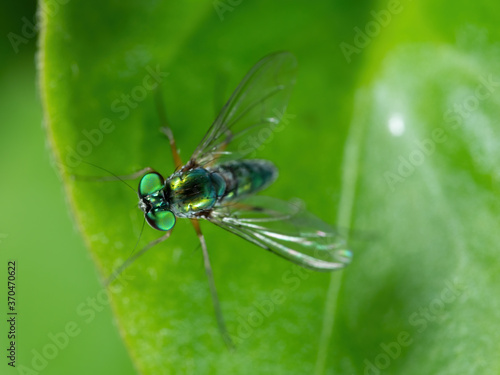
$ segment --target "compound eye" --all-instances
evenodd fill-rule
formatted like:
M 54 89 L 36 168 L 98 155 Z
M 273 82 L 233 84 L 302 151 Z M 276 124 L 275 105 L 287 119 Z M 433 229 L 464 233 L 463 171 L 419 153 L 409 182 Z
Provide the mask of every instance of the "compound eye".
M 162 231 L 167 231 L 173 228 L 175 224 L 176 220 L 175 215 L 171 211 L 165 210 L 158 210 L 154 211 L 146 212 L 145 218 L 149 225 L 155 229 Z
M 156 192 L 163 188 L 164 184 L 164 179 L 159 173 L 155 172 L 151 172 L 144 175 L 139 183 L 138 193 L 141 198 Z

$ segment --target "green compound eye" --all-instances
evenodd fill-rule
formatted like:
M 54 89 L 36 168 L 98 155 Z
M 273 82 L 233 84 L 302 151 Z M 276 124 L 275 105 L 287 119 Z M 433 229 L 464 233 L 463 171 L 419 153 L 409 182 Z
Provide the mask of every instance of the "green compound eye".
M 167 231 L 173 228 L 175 224 L 176 220 L 175 215 L 171 211 L 165 210 L 157 210 L 156 212 L 152 211 L 148 212 L 145 216 L 147 221 L 149 225 L 155 229 L 163 231 Z
M 145 197 L 143 196 L 149 195 L 156 192 L 161 189 L 164 185 L 164 179 L 160 174 L 155 172 L 151 172 L 143 176 L 139 184 L 138 192 L 140 197 Z

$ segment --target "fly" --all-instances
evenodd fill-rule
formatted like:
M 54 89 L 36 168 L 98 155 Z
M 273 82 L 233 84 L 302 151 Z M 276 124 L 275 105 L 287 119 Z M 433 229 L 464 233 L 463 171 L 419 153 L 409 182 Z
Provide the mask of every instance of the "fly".
M 203 253 L 205 271 L 207 275 L 218 325 L 227 347 L 234 346 L 226 328 L 213 277 L 206 242 L 199 225 L 199 220 L 206 220 L 294 263 L 306 268 L 321 271 L 332 271 L 345 267 L 352 260 L 352 253 L 346 248 L 343 238 L 330 226 L 304 209 L 300 203 L 256 195 L 275 181 L 279 172 L 270 161 L 244 158 L 256 149 L 248 147 L 248 138 L 259 139 L 258 135 L 261 130 L 267 128 L 272 130 L 279 123 L 286 108 L 295 79 L 296 59 L 290 52 L 279 52 L 264 57 L 249 71 L 223 108 L 186 164 L 182 163 L 172 131 L 167 125 L 160 130 L 167 136 L 177 171 L 167 178 L 148 167 L 127 178 L 141 177 L 138 188 L 139 205 L 148 224 L 154 229 L 165 232 L 163 236 L 149 244 L 126 261 L 113 275 L 109 282 L 139 256 L 156 244 L 167 239 L 178 218 L 189 219 L 197 233 Z M 166 125 L 164 113 L 160 112 L 161 122 Z

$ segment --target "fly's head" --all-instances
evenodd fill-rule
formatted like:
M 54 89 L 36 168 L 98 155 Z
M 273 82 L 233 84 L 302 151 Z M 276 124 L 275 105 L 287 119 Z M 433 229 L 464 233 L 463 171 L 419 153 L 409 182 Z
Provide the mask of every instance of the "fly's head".
M 168 185 L 166 187 L 164 178 L 158 172 L 149 172 L 142 177 L 139 183 L 138 191 L 139 199 L 139 208 L 143 211 L 145 218 L 149 225 L 155 229 L 162 231 L 167 231 L 173 228 L 176 220 L 175 216 L 170 209 Z

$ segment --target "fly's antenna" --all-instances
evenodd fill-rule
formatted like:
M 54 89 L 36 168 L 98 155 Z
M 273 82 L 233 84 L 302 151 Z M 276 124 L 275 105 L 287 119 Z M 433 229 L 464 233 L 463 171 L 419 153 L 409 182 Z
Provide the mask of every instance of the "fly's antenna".
M 104 168 L 89 162 L 81 160 L 84 163 L 90 165 L 103 171 L 109 174 L 115 178 L 115 179 L 110 179 L 105 177 L 101 177 L 95 178 L 91 177 L 77 176 L 73 175 L 74 178 L 82 180 L 104 181 L 113 181 L 118 180 L 122 182 L 131 189 L 136 194 L 136 190 L 131 186 L 123 179 L 119 176 L 108 170 Z
M 170 235 L 170 230 L 163 236 L 147 245 L 139 251 L 135 253 L 143 234 L 146 221 L 144 218 L 139 236 L 130 254 L 127 258 L 104 282 L 104 286 L 107 287 L 121 275 L 125 269 L 126 269 L 138 258 L 155 245 L 160 242 L 167 239 Z M 124 180 L 127 179 L 134 179 L 139 177 L 145 173 L 153 171 L 153 169 L 148 167 L 141 170 L 130 175 L 124 176 L 119 176 L 108 170 L 107 169 L 86 161 L 81 160 L 84 163 L 90 165 L 107 173 L 114 177 L 113 179 L 106 177 L 95 178 L 89 177 L 76 176 L 78 179 L 98 181 L 114 181 L 118 180 L 122 182 L 127 186 L 135 193 L 138 192 Z

